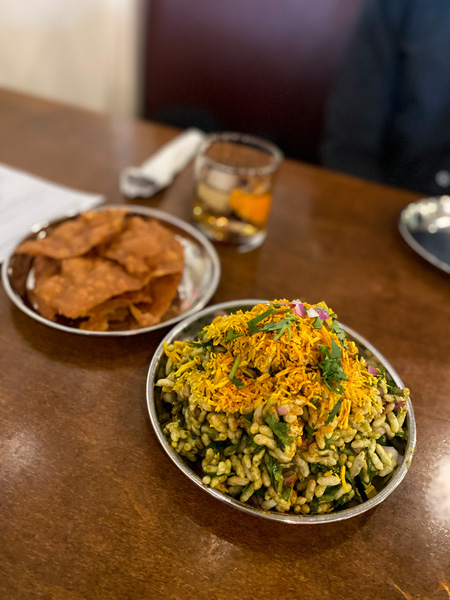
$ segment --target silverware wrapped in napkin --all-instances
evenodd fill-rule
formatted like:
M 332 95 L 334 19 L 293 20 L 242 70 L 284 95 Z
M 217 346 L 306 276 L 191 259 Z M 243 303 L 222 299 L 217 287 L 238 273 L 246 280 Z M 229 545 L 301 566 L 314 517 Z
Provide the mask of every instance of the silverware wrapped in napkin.
M 129 198 L 141 197 L 146 198 L 150 197 L 169 185 L 177 174 L 192 160 L 205 136 L 203 132 L 195 128 L 189 128 L 165 145 L 139 167 L 128 167 L 123 170 L 120 176 L 120 188 L 122 193 Z

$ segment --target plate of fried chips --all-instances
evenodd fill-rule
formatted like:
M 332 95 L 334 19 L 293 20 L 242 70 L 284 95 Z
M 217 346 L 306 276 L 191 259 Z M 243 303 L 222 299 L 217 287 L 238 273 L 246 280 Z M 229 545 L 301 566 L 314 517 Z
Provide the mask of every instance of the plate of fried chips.
M 133 335 L 169 326 L 204 307 L 215 292 L 220 278 L 220 263 L 215 249 L 205 236 L 189 224 L 167 213 L 149 207 L 104 205 L 51 223 L 36 225 L 25 239 L 21 241 L 4 263 L 2 269 L 3 284 L 10 299 L 25 313 L 40 322 L 58 329 L 84 335 L 113 336 Z

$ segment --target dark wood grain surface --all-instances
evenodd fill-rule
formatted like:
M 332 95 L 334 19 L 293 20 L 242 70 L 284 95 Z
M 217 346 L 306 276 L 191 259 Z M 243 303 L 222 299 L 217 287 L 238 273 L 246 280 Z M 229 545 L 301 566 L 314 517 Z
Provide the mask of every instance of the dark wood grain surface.
M 240 254 L 232 247 L 218 247 L 223 269 L 221 282 L 211 303 L 242 298 L 302 298 L 312 303 L 325 300 L 343 322 L 372 342 L 389 360 L 410 390 L 418 427 L 418 446 L 410 471 L 399 488 L 380 506 L 354 519 L 331 525 L 293 526 L 259 519 L 227 507 L 192 484 L 167 458 L 151 428 L 146 408 L 145 382 L 151 356 L 166 330 L 128 338 L 96 339 L 61 332 L 37 323 L 19 311 L 0 288 L 0 342 L 1 364 L 0 403 L 0 599 L 9 600 L 40 598 L 60 600 L 161 598 L 210 600 L 293 599 L 445 599 L 450 597 L 450 278 L 421 259 L 404 243 L 397 230 L 397 215 L 415 195 L 286 160 L 280 169 L 266 242 L 258 250 Z M 110 203 L 124 202 L 118 189 L 118 175 L 123 166 L 140 163 L 177 132 L 161 126 L 106 117 L 2 90 L 0 94 L 0 161 L 68 186 L 104 194 Z M 193 193 L 192 172 L 188 167 L 169 188 L 143 204 L 154 206 L 189 220 Z

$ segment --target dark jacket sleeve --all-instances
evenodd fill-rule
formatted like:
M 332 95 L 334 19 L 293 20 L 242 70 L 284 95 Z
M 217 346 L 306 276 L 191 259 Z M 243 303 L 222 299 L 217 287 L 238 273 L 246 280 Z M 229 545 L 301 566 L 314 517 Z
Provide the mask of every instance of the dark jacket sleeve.
M 394 100 L 399 54 L 398 42 L 407 0 L 368 0 L 364 6 L 361 17 L 355 31 L 338 74 L 332 94 L 327 107 L 322 148 L 322 161 L 325 167 L 354 174 L 368 179 L 383 180 L 382 169 L 382 152 L 383 144 L 389 125 Z

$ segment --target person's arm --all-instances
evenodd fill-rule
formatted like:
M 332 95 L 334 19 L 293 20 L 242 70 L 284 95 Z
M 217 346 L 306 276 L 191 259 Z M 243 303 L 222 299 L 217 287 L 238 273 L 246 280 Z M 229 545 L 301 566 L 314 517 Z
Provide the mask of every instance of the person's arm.
M 393 106 L 399 57 L 398 43 L 405 8 L 408 0 L 367 0 L 360 19 L 340 70 L 327 109 L 322 149 L 322 163 L 328 168 L 351 173 L 368 179 L 383 180 L 382 165 L 383 142 L 386 135 Z

